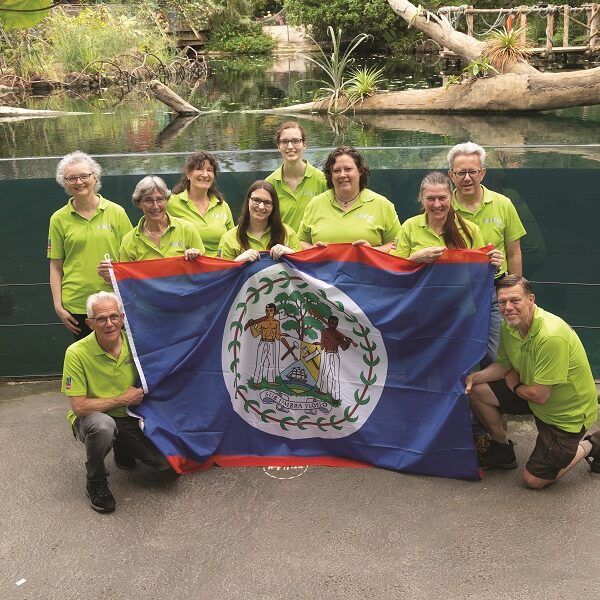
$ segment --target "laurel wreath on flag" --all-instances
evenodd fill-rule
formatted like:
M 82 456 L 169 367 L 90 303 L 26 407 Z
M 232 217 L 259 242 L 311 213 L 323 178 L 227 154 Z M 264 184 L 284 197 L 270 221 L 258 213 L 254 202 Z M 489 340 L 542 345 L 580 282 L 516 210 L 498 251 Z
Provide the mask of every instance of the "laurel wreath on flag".
M 347 313 L 341 301 L 329 301 L 324 290 L 316 290 L 323 300 L 345 316 L 346 321 L 354 324 L 352 330 L 354 334 L 362 339 L 358 346 L 363 350 L 362 359 L 366 367 L 359 375 L 363 387 L 354 391 L 354 404 L 346 407 L 341 415 L 334 413 L 327 418 L 322 416 L 313 420 L 306 414 L 296 419 L 290 416 L 278 417 L 274 409 L 268 408 L 263 410 L 259 402 L 247 397 L 248 387 L 241 382 L 242 374 L 237 370 L 240 362 L 239 354 L 241 347 L 240 338 L 244 330 L 242 322 L 246 314 L 249 302 L 256 305 L 262 294 L 271 294 L 275 286 L 281 289 L 287 289 L 294 280 L 294 287 L 302 289 L 309 285 L 298 276 L 291 276 L 283 269 L 276 280 L 265 276 L 258 281 L 264 285 L 257 288 L 248 287 L 246 300 L 237 304 L 236 309 L 240 311 L 236 320 L 230 323 L 230 331 L 234 329 L 234 336 L 228 345 L 228 351 L 234 356 L 229 369 L 234 375 L 235 397 L 243 399 L 245 412 L 254 411 L 264 423 L 277 422 L 282 429 L 287 431 L 289 427 L 296 427 L 300 430 L 305 430 L 309 427 L 315 427 L 325 432 L 330 428 L 342 431 L 344 423 L 355 423 L 358 419 L 356 413 L 360 406 L 368 404 L 371 400 L 367 390 L 378 380 L 374 368 L 380 361 L 380 357 L 373 354 L 377 347 L 375 342 L 369 339 L 370 329 L 360 324 L 355 316 Z

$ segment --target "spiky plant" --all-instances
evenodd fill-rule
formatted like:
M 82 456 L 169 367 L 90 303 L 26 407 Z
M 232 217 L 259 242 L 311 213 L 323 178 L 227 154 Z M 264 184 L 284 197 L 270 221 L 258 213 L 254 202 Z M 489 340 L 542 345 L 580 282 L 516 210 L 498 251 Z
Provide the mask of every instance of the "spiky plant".
M 501 73 L 505 72 L 518 61 L 526 62 L 531 52 L 527 40 L 523 41 L 521 37 L 522 28 L 512 29 L 507 30 L 504 26 L 502 29 L 493 30 L 487 38 L 482 56 L 486 58 L 490 65 L 494 67 Z
M 345 91 L 351 104 L 362 101 L 367 97 L 371 95 L 382 85 L 385 80 L 382 76 L 385 69 L 374 67 L 362 67 L 351 72 L 346 86 Z
M 352 39 L 343 53 L 341 49 L 341 42 L 342 34 L 341 30 L 336 31 L 329 25 L 328 32 L 332 46 L 331 55 L 326 54 L 322 47 L 312 37 L 310 38 L 318 48 L 317 56 L 300 52 L 296 54 L 317 66 L 325 78 L 317 81 L 322 84 L 317 93 L 329 99 L 328 108 L 328 113 L 338 113 L 348 109 L 340 110 L 339 103 L 349 82 L 347 69 L 354 61 L 352 55 L 360 44 L 373 36 L 362 33 Z

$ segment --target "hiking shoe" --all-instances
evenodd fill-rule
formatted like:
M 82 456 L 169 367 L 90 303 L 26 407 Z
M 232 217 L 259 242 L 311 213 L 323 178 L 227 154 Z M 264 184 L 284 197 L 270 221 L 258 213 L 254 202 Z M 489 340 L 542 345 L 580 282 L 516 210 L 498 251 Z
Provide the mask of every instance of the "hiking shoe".
M 136 468 L 136 460 L 135 456 L 130 453 L 119 448 L 119 446 L 115 444 L 113 447 L 113 456 L 115 465 L 119 468 L 125 470 L 132 470 Z
M 479 467 L 484 470 L 495 468 L 510 469 L 515 469 L 518 465 L 513 447 L 514 443 L 509 439 L 507 444 L 500 443 L 490 438 L 488 446 L 482 451 L 478 451 L 477 455 Z
M 98 481 L 88 481 L 86 487 L 86 494 L 90 500 L 91 509 L 101 513 L 110 513 L 114 511 L 116 507 L 116 502 L 108 486 L 106 479 Z
M 583 440 L 589 441 L 592 445 L 592 449 L 590 453 L 586 458 L 586 462 L 587 461 L 591 468 L 591 472 L 596 473 L 600 473 L 600 430 L 592 434 L 585 436 Z

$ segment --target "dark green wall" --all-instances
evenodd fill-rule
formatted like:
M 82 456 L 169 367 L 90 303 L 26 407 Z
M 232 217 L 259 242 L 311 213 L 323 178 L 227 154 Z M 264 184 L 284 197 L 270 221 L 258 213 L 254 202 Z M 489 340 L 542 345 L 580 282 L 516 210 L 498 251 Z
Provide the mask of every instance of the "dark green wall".
M 600 376 L 600 253 L 598 249 L 597 210 L 600 198 L 600 170 L 558 169 L 539 169 L 490 170 L 485 183 L 491 188 L 507 194 L 515 203 L 528 232 L 523 241 L 525 275 L 536 283 L 538 304 L 561 316 L 575 327 L 586 347 L 596 376 Z M 0 180 L 0 197 L 4 211 L 1 229 L 3 244 L 0 259 L 0 376 L 16 377 L 55 374 L 61 371 L 64 349 L 73 339 L 60 323 L 53 311 L 48 281 L 48 262 L 45 257 L 49 216 L 67 201 L 63 192 L 52 179 L 20 179 L 16 180 Z M 408 169 L 381 169 L 373 172 L 369 186 L 394 201 L 401 221 L 417 213 L 416 197 L 419 183 L 426 170 Z M 123 205 L 135 224 L 141 214 L 130 203 L 130 195 L 140 175 L 103 176 L 102 195 Z M 219 183 L 236 215 L 242 198 L 250 183 L 266 174 L 262 172 L 228 172 L 220 175 Z M 177 179 L 177 174 L 162 174 L 171 186 Z

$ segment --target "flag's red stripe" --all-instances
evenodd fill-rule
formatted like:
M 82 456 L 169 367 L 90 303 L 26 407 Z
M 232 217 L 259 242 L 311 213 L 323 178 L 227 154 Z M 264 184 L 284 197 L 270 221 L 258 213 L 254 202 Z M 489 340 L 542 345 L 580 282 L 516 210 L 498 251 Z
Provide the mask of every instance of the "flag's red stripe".
M 187 260 L 183 257 L 176 257 L 154 260 L 150 260 L 131 262 L 117 262 L 113 263 L 114 272 L 117 280 L 120 281 L 126 279 L 141 279 L 183 275 L 192 275 L 200 273 L 206 273 L 222 271 L 234 268 L 240 268 L 244 263 L 230 261 L 209 257 L 203 257 L 193 260 Z
M 186 260 L 182 257 L 178 257 L 134 262 L 112 263 L 117 281 L 128 279 L 142 279 L 216 272 L 242 267 L 243 263 L 202 256 L 194 260 Z M 349 244 L 332 244 L 326 247 L 310 249 L 287 256 L 291 263 L 305 263 L 335 261 L 359 263 L 393 272 L 408 273 L 414 272 L 427 265 L 395 257 L 364 246 L 353 246 Z M 493 246 L 489 246 L 480 250 L 446 250 L 440 258 L 436 260 L 436 264 L 475 263 L 488 263 L 488 258 L 486 254 Z
M 354 246 L 350 244 L 332 244 L 326 247 L 314 248 L 285 257 L 292 262 L 304 263 L 313 262 L 342 261 L 360 263 L 389 271 L 410 273 L 422 268 L 427 265 L 400 258 L 363 246 Z M 490 262 L 486 253 L 494 247 L 490 245 L 479 250 L 446 250 L 441 257 L 437 259 L 435 264 L 468 263 L 485 263 Z
M 223 467 L 267 467 L 318 466 L 360 468 L 370 468 L 370 464 L 350 459 L 328 456 L 310 457 L 288 456 L 247 456 L 215 455 L 203 463 L 199 463 L 193 460 L 175 455 L 166 458 L 177 473 L 183 474 L 206 470 L 215 465 Z

